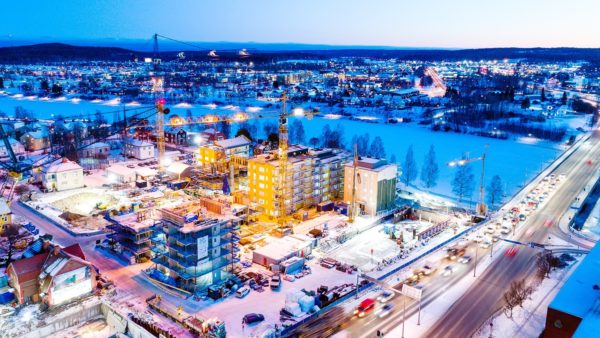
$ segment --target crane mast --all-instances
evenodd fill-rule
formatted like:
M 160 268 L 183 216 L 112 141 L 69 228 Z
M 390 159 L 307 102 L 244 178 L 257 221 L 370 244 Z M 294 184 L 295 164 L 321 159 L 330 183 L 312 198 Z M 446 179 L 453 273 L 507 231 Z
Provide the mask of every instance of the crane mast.
M 285 204 L 286 194 L 286 177 L 288 154 L 287 152 L 288 148 L 288 131 L 287 120 L 288 116 L 287 109 L 287 96 L 285 90 L 281 97 L 282 104 L 279 119 L 279 135 L 278 158 L 280 189 L 279 198 L 279 221 L 281 225 L 285 225 L 285 218 L 287 213 L 287 209 Z

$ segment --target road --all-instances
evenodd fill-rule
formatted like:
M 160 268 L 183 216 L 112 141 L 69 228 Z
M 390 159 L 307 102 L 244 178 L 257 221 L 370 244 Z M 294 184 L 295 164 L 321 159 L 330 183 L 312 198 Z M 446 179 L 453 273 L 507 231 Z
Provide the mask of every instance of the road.
M 425 323 L 421 325 L 433 325 L 423 337 L 468 337 L 502 305 L 502 296 L 513 280 L 523 278 L 536 270 L 535 261 L 538 250 L 529 248 L 521 247 L 513 258 L 496 253 L 496 245 L 493 261 L 485 271 L 478 270 L 475 282 L 462 297 L 457 300 L 437 323 Z M 600 161 L 593 159 L 600 159 L 600 132 L 596 131 L 589 140 L 585 142 L 554 170 L 555 174 L 566 174 L 567 178 L 559 187 L 548 201 L 529 217 L 520 228 L 515 239 L 520 241 L 542 243 L 547 242 L 549 236 L 554 236 L 570 242 L 570 236 L 559 229 L 557 222 L 600 165 Z M 361 319 L 351 318 L 351 313 L 343 317 L 341 327 L 349 337 L 375 337 L 377 329 L 387 333 L 402 325 L 402 314 L 403 296 L 398 296 L 390 301 L 394 306 L 394 312 L 382 319 L 372 315 Z M 448 277 L 444 277 L 439 274 L 426 278 L 421 284 L 424 288 L 422 308 L 437 301 L 442 301 L 441 296 L 450 288 L 468 275 L 473 276 L 473 262 L 468 266 L 457 264 L 458 270 Z M 418 304 L 410 299 L 406 301 L 406 314 L 407 318 L 417 314 Z M 489 254 L 489 250 L 478 248 L 479 260 Z M 470 244 L 466 254 L 475 257 L 475 246 Z M 554 221 L 552 226 L 548 227 L 548 220 Z M 406 332 L 406 337 L 414 337 L 410 332 Z M 400 284 L 393 288 L 400 289 Z M 593 160 L 591 165 L 586 161 Z
M 495 311 L 503 306 L 502 297 L 512 281 L 529 276 L 536 268 L 536 249 L 524 248 L 514 257 L 498 256 L 469 289 L 453 305 L 424 336 L 429 337 L 470 337 Z M 535 231 L 522 233 L 518 236 L 518 240 L 529 241 L 544 243 L 548 237 L 560 232 L 557 221 L 570 206 L 577 195 L 587 183 L 591 175 L 595 174 L 600 165 L 600 131 L 595 131 L 590 140 L 586 142 L 554 171 L 558 174 L 567 173 L 567 178 L 548 202 L 527 220 L 525 227 Z M 551 227 L 546 226 L 546 220 L 555 220 Z

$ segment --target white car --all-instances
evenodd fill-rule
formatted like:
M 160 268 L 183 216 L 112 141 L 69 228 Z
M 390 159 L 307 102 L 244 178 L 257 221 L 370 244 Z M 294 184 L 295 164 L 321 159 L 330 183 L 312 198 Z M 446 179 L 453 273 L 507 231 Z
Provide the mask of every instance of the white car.
M 463 264 L 467 264 L 470 263 L 470 262 L 472 258 L 469 256 L 463 256 L 459 258 L 458 261 L 459 262 Z
M 483 241 L 479 244 L 481 248 L 486 249 L 490 247 L 491 245 L 491 243 L 490 242 L 486 240 L 487 241 Z
M 456 267 L 453 265 L 447 265 L 443 270 L 442 275 L 444 276 L 448 276 L 452 274 L 456 271 Z
M 388 290 L 384 290 L 377 298 L 377 300 L 382 303 L 385 303 L 392 299 L 395 295 L 394 292 Z
M 385 304 L 383 307 L 376 311 L 376 315 L 380 318 L 383 318 L 389 315 L 393 310 L 393 305 L 391 304 Z
M 243 286 L 237 290 L 235 294 L 236 297 L 239 298 L 243 298 L 250 292 L 250 288 L 247 286 Z

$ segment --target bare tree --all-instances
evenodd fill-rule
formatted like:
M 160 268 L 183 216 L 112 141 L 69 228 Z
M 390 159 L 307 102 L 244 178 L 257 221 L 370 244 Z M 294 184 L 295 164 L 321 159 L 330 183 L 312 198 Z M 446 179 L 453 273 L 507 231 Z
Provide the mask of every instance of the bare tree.
M 509 313 L 506 315 L 510 318 L 512 318 L 513 312 L 514 307 L 518 306 L 522 307 L 524 302 L 533 292 L 533 288 L 526 283 L 528 282 L 524 279 L 520 279 L 522 280 L 513 281 L 510 286 L 509 290 L 505 293 L 503 297 L 505 302 L 504 310 Z
M 15 247 L 15 245 L 21 237 L 23 237 L 20 233 L 20 225 L 14 224 L 15 223 L 10 223 L 5 225 L 3 236 L 7 238 L 8 245 L 7 252 L 7 265 L 11 263 L 13 254 Z

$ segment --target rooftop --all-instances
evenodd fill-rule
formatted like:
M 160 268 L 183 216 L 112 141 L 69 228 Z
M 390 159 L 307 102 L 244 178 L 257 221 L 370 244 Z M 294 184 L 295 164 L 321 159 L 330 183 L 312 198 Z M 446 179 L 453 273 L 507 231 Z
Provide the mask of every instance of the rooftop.
M 595 245 L 566 282 L 550 304 L 549 307 L 562 312 L 581 318 L 587 317 L 589 312 L 590 316 L 593 312 L 594 305 L 600 298 L 600 290 L 595 290 L 594 285 L 600 286 L 600 249 L 600 245 Z

